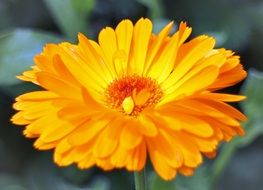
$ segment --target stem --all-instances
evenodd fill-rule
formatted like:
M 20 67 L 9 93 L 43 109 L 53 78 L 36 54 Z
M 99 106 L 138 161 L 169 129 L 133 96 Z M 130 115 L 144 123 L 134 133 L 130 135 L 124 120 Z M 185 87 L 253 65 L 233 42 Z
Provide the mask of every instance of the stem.
M 146 174 L 145 168 L 143 169 L 142 170 L 138 172 L 134 172 L 135 188 L 135 190 L 147 190 Z

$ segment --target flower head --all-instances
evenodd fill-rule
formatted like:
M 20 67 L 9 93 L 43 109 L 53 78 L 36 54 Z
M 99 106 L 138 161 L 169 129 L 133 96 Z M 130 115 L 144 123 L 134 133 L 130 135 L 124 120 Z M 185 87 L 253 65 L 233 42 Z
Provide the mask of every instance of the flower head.
M 245 98 L 244 96 L 219 93 L 215 91 L 231 86 L 245 78 L 246 74 L 237 56 L 231 51 L 223 49 L 214 49 L 215 39 L 204 35 L 185 42 L 192 30 L 183 21 L 180 25 L 178 31 L 171 35 L 172 21 L 157 34 L 152 34 L 152 22 L 148 19 L 140 19 L 134 26 L 130 20 L 124 20 L 119 23 L 115 30 L 109 27 L 102 30 L 99 35 L 98 43 L 89 39 L 83 35 L 79 34 L 79 43 L 75 45 L 70 43 L 48 44 L 44 47 L 43 52 L 35 56 L 35 64 L 32 69 L 23 73 L 19 78 L 25 81 L 29 81 L 44 88 L 40 91 L 30 92 L 17 97 L 14 107 L 19 112 L 12 117 L 13 124 L 26 125 L 24 133 L 27 138 L 37 138 L 34 146 L 40 150 L 54 149 L 54 161 L 62 167 L 74 163 L 80 168 L 88 168 L 96 165 L 106 170 L 117 168 L 125 168 L 131 171 L 138 171 L 144 168 L 148 155 L 156 172 L 164 179 L 173 179 L 177 172 L 187 175 L 191 175 L 196 167 L 201 164 L 203 155 L 210 157 L 214 156 L 219 142 L 228 141 L 234 136 L 245 134 L 239 123 L 247 119 L 241 112 L 226 103 L 239 101 Z

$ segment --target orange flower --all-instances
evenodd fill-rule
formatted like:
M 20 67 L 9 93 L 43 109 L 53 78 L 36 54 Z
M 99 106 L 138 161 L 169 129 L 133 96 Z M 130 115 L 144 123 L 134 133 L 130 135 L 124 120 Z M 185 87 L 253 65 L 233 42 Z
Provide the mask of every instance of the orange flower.
M 204 35 L 197 37 L 185 43 L 192 30 L 183 21 L 180 25 L 178 31 L 170 36 L 169 34 L 173 26 L 172 21 L 157 34 L 152 34 L 152 22 L 147 19 L 140 19 L 134 26 L 130 20 L 122 20 L 115 29 L 107 27 L 100 32 L 98 43 L 87 38 L 79 33 L 79 44 L 75 45 L 66 42 L 59 44 L 47 44 L 42 53 L 35 56 L 35 64 L 30 71 L 25 71 L 19 79 L 32 82 L 44 88 L 44 90 L 24 94 L 16 98 L 15 109 L 19 111 L 12 119 L 13 123 L 26 126 L 24 133 L 27 138 L 37 138 L 34 146 L 41 150 L 54 149 L 54 160 L 60 167 L 75 163 L 82 169 L 96 165 L 105 170 L 110 170 L 114 168 L 125 168 L 130 171 L 140 171 L 145 165 L 148 155 L 155 170 L 162 178 L 168 180 L 174 178 L 177 172 L 187 175 L 192 175 L 193 171 L 202 161 L 202 155 L 210 157 L 214 156 L 218 143 L 222 141 L 229 141 L 233 136 L 245 134 L 239 121 L 245 121 L 246 117 L 236 109 L 225 103 L 243 100 L 244 96 L 219 93 L 214 91 L 233 85 L 246 77 L 246 73 L 240 63 L 239 58 L 231 51 L 223 49 L 214 49 L 215 39 Z

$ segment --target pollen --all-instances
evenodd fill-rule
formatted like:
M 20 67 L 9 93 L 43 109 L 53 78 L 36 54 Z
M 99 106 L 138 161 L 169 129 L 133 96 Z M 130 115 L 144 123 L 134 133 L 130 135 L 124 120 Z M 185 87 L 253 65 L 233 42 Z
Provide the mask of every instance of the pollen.
M 136 116 L 144 110 L 145 108 L 153 106 L 161 100 L 163 93 L 160 87 L 155 80 L 148 77 L 144 77 L 135 75 L 129 76 L 122 77 L 111 82 L 107 88 L 105 93 L 107 106 L 113 109 L 115 109 L 124 113 L 131 116 Z

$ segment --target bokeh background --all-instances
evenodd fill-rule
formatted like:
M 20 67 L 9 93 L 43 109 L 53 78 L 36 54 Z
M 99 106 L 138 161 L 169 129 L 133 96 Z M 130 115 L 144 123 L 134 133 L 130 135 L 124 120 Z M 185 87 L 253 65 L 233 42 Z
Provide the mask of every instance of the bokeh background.
M 22 134 L 22 128 L 12 125 L 9 120 L 14 112 L 12 105 L 15 97 L 21 93 L 37 89 L 33 84 L 22 83 L 14 77 L 27 69 L 33 64 L 33 56 L 41 51 L 44 44 L 49 42 L 56 43 L 64 41 L 76 42 L 77 32 L 83 32 L 91 38 L 96 40 L 98 32 L 105 26 L 115 27 L 122 18 L 128 18 L 134 21 L 141 17 L 150 17 L 154 23 L 154 31 L 158 32 L 160 28 L 173 19 L 177 24 L 181 21 L 186 21 L 193 29 L 192 37 L 202 34 L 213 35 L 217 40 L 217 46 L 232 49 L 241 56 L 241 60 L 249 75 L 246 81 L 234 87 L 228 88 L 227 92 L 244 94 L 249 98 L 240 105 L 235 105 L 244 111 L 249 119 L 243 124 L 248 134 L 242 138 L 236 138 L 229 143 L 221 145 L 216 160 L 205 160 L 205 164 L 197 170 L 194 176 L 190 177 L 179 176 L 171 182 L 164 182 L 153 172 L 151 166 L 147 166 L 150 190 L 230 190 L 234 189 L 245 190 L 263 190 L 263 76 L 261 72 L 263 68 L 263 0 L 201 0 L 195 1 L 187 0 L 43 0 L 0 0 L 0 190 L 80 190 L 84 189 L 105 190 L 133 190 L 133 175 L 124 170 L 117 170 L 109 172 L 104 172 L 96 168 L 82 171 L 73 166 L 62 168 L 57 167 L 52 160 L 52 151 L 40 152 L 32 148 L 33 140 L 25 139 Z

